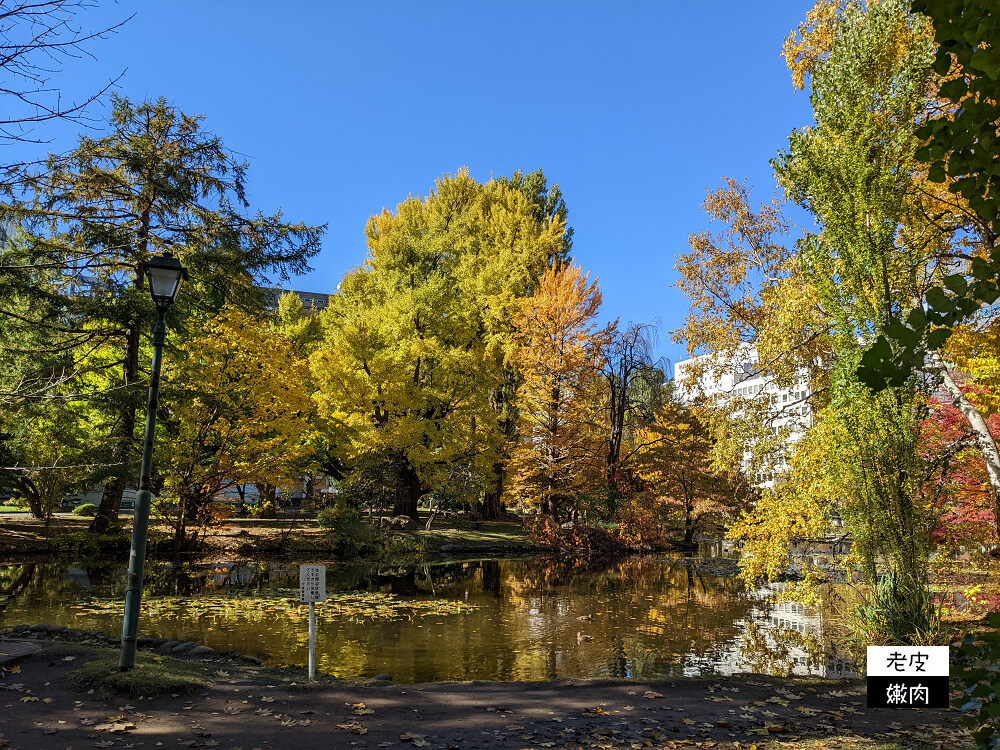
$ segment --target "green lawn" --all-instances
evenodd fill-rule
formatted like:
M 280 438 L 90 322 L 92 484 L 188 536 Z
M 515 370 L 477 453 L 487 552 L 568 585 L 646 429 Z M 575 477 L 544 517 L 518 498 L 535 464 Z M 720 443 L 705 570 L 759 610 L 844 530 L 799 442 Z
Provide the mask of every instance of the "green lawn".
M 446 544 L 452 544 L 463 547 L 477 546 L 488 547 L 493 546 L 524 545 L 529 541 L 523 528 L 519 524 L 494 522 L 480 522 L 480 529 L 458 529 L 446 526 L 438 528 L 436 521 L 430 532 L 423 531 L 422 526 L 419 531 L 409 533 L 416 533 L 432 547 L 439 547 Z
M 0 504 L 0 513 L 26 513 L 28 512 L 27 508 L 16 506 L 10 505 Z

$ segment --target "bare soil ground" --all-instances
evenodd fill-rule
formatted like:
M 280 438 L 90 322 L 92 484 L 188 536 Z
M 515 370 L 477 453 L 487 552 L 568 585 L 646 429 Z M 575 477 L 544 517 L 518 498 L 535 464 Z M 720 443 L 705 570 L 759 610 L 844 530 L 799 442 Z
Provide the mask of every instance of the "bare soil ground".
M 521 750 L 540 748 L 598 748 L 605 750 L 652 748 L 712 748 L 719 750 L 779 748 L 844 748 L 880 750 L 933 747 L 954 750 L 969 746 L 955 710 L 866 709 L 864 683 L 746 676 L 721 679 L 679 679 L 672 682 L 586 682 L 385 684 L 344 684 L 325 677 L 310 685 L 300 670 L 267 671 L 218 654 L 200 660 L 210 681 L 194 692 L 157 698 L 111 696 L 74 689 L 66 675 L 88 660 L 114 653 L 93 645 L 61 643 L 50 638 L 41 640 L 43 650 L 4 664 L 0 686 L 0 732 L 12 750 L 54 750 L 90 748 L 222 748 L 226 750 L 289 750 L 423 747 L 444 750 Z

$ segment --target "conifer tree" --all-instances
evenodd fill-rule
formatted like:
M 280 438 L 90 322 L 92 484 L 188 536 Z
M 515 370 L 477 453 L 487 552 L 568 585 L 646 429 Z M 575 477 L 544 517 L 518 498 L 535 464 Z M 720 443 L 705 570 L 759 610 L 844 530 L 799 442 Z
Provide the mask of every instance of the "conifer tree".
M 318 252 L 321 227 L 285 223 L 280 212 L 270 215 L 248 213 L 245 183 L 247 164 L 234 159 L 219 139 L 203 129 L 202 117 L 186 115 L 163 99 L 136 104 L 123 97 L 114 97 L 109 134 L 95 138 L 81 136 L 78 146 L 66 155 L 52 155 L 41 169 L 26 170 L 19 176 L 26 186 L 23 196 L 2 208 L 5 219 L 24 229 L 24 241 L 5 248 L 0 266 L 0 283 L 23 297 L 39 299 L 40 309 L 56 304 L 62 313 L 56 330 L 69 338 L 76 368 L 86 369 L 96 351 L 107 382 L 98 403 L 109 414 L 111 426 L 105 463 L 109 466 L 105 495 L 92 528 L 102 530 L 114 523 L 124 486 L 134 475 L 137 454 L 136 415 L 146 388 L 139 364 L 143 333 L 149 330 L 155 313 L 145 286 L 146 261 L 157 252 L 172 250 L 189 270 L 191 281 L 171 311 L 171 326 L 178 327 L 190 308 L 217 309 L 228 299 L 251 305 L 262 300 L 254 286 L 266 283 L 271 273 L 283 278 L 307 270 L 307 259 Z M 0 298 L 0 316 L 19 319 L 8 303 L 12 297 Z M 20 317 L 22 324 L 50 326 L 35 313 Z M 36 282 L 39 271 L 49 274 L 49 284 L 40 287 Z
M 611 338 L 612 326 L 599 327 L 596 319 L 602 298 L 596 281 L 588 283 L 588 277 L 576 264 L 565 267 L 556 266 L 547 270 L 535 295 L 524 300 L 514 322 L 517 329 L 519 347 L 513 359 L 524 378 L 517 395 L 520 412 L 519 442 L 512 458 L 512 494 L 541 506 L 553 521 L 559 522 L 561 511 L 575 501 L 584 487 L 584 481 L 599 463 L 599 443 L 594 432 L 599 412 L 597 402 L 602 350 Z

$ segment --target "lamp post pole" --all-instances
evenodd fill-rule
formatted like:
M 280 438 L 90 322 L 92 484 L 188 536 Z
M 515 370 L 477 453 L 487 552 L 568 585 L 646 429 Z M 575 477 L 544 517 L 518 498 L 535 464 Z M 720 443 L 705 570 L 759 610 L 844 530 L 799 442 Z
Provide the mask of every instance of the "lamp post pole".
M 165 315 L 179 288 L 181 279 L 187 274 L 178 261 L 167 252 L 163 257 L 153 258 L 148 265 L 151 292 L 157 307 L 158 317 L 152 336 L 153 352 L 149 393 L 147 404 L 139 487 L 136 497 L 128 572 L 119 667 L 120 672 L 131 670 L 135 665 L 139 612 L 141 600 L 151 500 L 150 483 L 162 355 L 166 332 Z
M 147 404 L 139 489 L 136 496 L 125 602 L 125 610 L 121 643 L 120 670 L 127 671 L 134 667 L 139 614 L 141 600 L 151 500 L 151 493 L 149 489 L 159 387 L 162 352 L 166 332 L 165 317 L 166 309 L 160 309 L 158 320 L 154 328 L 152 337 L 153 353 L 150 385 Z

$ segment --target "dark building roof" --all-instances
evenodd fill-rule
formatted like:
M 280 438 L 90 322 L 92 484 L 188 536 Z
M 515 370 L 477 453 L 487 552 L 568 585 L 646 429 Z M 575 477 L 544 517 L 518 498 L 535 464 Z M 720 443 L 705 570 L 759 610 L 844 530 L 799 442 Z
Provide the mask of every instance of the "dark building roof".
M 287 290 L 273 287 L 266 290 L 266 302 L 267 308 L 272 310 L 277 308 L 278 302 L 281 296 L 287 293 L 292 293 L 298 296 L 302 302 L 305 309 L 320 311 L 324 309 L 328 306 L 331 294 L 319 293 L 294 290 Z

